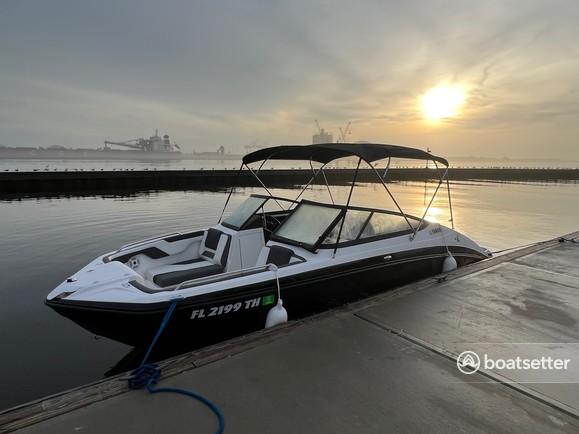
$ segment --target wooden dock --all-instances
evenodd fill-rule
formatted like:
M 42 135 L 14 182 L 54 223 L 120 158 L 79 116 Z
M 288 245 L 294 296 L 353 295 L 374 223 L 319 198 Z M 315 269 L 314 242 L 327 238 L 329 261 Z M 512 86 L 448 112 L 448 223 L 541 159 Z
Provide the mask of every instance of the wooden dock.
M 242 337 L 165 361 L 160 385 L 189 388 L 206 395 L 224 411 L 227 433 L 331 433 L 446 432 L 579 432 L 579 245 L 576 233 L 474 264 L 449 274 L 427 279 L 335 310 Z M 121 375 L 37 401 L 0 413 L 0 432 L 38 433 L 55 432 L 110 433 L 215 432 L 216 419 L 203 405 L 181 396 L 128 390 Z M 469 376 L 458 371 L 456 357 L 468 350 L 495 360 L 515 358 L 569 360 L 566 370 L 513 370 L 484 366 Z

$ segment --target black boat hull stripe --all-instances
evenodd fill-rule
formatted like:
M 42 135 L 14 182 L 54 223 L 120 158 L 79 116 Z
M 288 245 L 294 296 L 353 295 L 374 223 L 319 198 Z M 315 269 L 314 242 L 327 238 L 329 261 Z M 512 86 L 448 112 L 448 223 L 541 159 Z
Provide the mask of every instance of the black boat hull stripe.
M 366 297 L 413 281 L 440 273 L 446 250 L 438 247 L 392 255 L 390 260 L 381 256 L 286 277 L 280 280 L 284 304 L 291 320 Z M 221 291 L 189 297 L 178 304 L 172 323 L 168 328 L 168 334 L 174 337 L 199 333 L 206 334 L 236 334 L 264 327 L 267 312 L 277 300 L 274 281 L 270 280 Z M 50 307 L 93 333 L 132 345 L 138 346 L 149 341 L 164 313 L 170 301 L 151 304 L 136 304 L 69 301 L 65 299 L 46 301 Z M 460 266 L 483 259 L 483 255 L 471 249 L 451 249 Z M 252 307 L 245 309 L 246 303 Z

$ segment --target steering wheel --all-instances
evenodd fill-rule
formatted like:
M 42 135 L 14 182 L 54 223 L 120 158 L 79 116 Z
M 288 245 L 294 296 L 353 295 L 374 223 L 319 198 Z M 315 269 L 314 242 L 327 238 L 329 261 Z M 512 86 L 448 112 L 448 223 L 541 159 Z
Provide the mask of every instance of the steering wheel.
M 263 213 L 262 216 L 262 222 L 263 230 L 268 232 L 271 233 L 273 232 L 271 228 L 270 230 L 270 222 L 265 213 Z
M 275 217 L 270 215 L 264 217 L 264 229 L 270 232 L 272 232 L 282 223 Z

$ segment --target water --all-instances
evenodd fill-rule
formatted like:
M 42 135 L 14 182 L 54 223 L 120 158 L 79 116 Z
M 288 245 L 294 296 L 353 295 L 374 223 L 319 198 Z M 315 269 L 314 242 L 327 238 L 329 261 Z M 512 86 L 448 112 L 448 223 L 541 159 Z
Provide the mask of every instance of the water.
M 156 192 L 126 197 L 96 197 L 41 199 L 0 202 L 0 228 L 2 235 L 2 247 L 0 254 L 0 370 L 3 374 L 0 408 L 5 408 L 101 378 L 131 351 L 129 347 L 103 338 L 97 339 L 73 323 L 61 317 L 43 304 L 46 294 L 66 277 L 103 252 L 113 250 L 124 243 L 176 230 L 208 226 L 216 221 L 225 200 L 226 192 Z M 458 229 L 489 249 L 501 249 L 550 238 L 579 229 L 579 184 L 543 184 L 454 183 L 453 188 L 453 205 Z M 414 214 L 421 214 L 436 185 L 420 183 L 392 184 L 393 189 L 403 208 Z M 392 207 L 379 184 L 356 188 L 355 204 Z M 448 223 L 449 215 L 446 209 L 446 195 L 440 194 L 428 216 L 430 220 Z M 326 189 L 318 187 L 308 193 L 310 197 L 328 201 Z M 232 205 L 239 203 L 247 193 L 263 191 L 257 189 L 243 189 L 232 198 Z M 342 202 L 347 198 L 347 189 L 332 186 L 334 197 Z M 294 197 L 297 191 L 274 190 L 276 194 Z

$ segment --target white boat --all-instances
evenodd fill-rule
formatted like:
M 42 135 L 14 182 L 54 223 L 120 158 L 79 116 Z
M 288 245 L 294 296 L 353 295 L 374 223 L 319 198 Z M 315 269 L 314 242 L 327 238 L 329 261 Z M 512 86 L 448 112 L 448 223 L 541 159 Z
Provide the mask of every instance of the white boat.
M 371 295 L 405 283 L 487 258 L 488 251 L 452 228 L 425 220 L 428 209 L 442 185 L 446 184 L 452 222 L 452 210 L 447 160 L 421 150 L 394 145 L 341 143 L 300 146 L 281 146 L 262 149 L 244 156 L 242 167 L 254 174 L 268 194 L 253 194 L 229 215 L 210 228 L 166 235 L 133 243 L 102 255 L 68 278 L 48 295 L 46 303 L 58 312 L 94 333 L 137 346 L 149 343 L 172 300 L 180 300 L 164 334 L 172 336 L 248 331 L 264 327 L 267 315 L 281 298 L 290 318 L 296 318 Z M 394 158 L 421 159 L 433 162 L 440 179 L 430 203 L 422 216 L 409 215 L 401 209 L 384 180 L 387 173 L 381 174 L 375 167 L 376 161 Z M 296 199 L 274 197 L 259 178 L 259 170 L 266 161 L 282 159 L 314 161 L 322 164 Z M 343 157 L 357 157 L 358 161 L 346 204 L 328 203 L 300 200 L 303 192 L 319 178 L 325 179 L 324 167 L 330 162 Z M 351 206 L 351 198 L 362 161 L 369 165 L 396 206 L 395 210 Z M 260 162 L 259 168 L 250 166 Z

